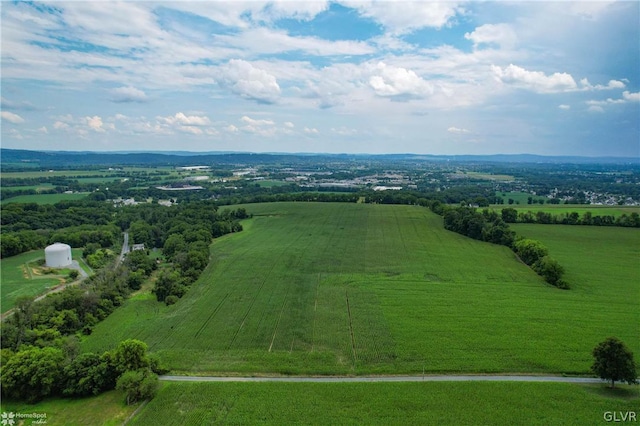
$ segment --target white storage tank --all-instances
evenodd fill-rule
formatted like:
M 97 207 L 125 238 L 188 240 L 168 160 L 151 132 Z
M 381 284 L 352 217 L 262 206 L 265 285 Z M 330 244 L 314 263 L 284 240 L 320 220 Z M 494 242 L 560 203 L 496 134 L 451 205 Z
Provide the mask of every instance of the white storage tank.
M 69 245 L 61 243 L 55 243 L 45 248 L 45 252 L 46 266 L 54 268 L 58 268 L 67 266 L 71 265 L 72 261 L 71 247 Z

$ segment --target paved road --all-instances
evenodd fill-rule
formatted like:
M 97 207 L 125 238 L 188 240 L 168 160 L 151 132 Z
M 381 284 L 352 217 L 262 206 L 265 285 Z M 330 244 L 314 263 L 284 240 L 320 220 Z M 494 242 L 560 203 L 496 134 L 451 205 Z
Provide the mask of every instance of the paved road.
M 124 239 L 121 253 L 116 263 L 116 268 L 123 261 L 126 254 L 130 251 L 129 244 L 129 236 L 128 232 L 124 232 L 123 235 L 124 235 Z
M 552 382 L 575 383 L 604 383 L 601 379 L 584 377 L 539 376 L 517 375 L 436 375 L 414 376 L 385 376 L 353 377 L 316 377 L 308 376 L 286 377 L 221 377 L 205 376 L 201 377 L 191 376 L 178 376 L 167 375 L 158 377 L 164 381 L 210 382 L 321 382 L 325 383 L 348 382 L 419 382 L 423 381 L 438 382 L 482 381 L 519 382 Z

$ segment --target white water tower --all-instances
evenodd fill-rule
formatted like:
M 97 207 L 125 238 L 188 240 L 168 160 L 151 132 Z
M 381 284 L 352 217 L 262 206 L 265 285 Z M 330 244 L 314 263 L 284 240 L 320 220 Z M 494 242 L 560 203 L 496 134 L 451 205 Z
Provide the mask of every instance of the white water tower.
M 46 266 L 54 268 L 58 268 L 65 267 L 71 265 L 72 261 L 71 247 L 69 245 L 61 243 L 55 243 L 45 248 L 45 252 Z

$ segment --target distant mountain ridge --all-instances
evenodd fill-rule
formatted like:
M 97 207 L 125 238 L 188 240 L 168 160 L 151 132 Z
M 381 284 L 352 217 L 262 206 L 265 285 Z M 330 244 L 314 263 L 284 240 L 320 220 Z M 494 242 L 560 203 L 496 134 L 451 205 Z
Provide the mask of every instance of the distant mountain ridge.
M 42 167 L 67 167 L 75 165 L 87 166 L 92 165 L 106 166 L 111 165 L 162 165 L 181 166 L 212 163 L 225 164 L 251 164 L 280 161 L 307 163 L 311 159 L 315 160 L 322 159 L 328 160 L 345 159 L 369 159 L 401 161 L 433 161 L 507 163 L 588 164 L 640 164 L 640 157 L 592 157 L 570 156 L 548 156 L 529 154 L 461 155 L 434 155 L 403 153 L 399 154 L 338 154 L 316 153 L 272 153 L 226 152 L 152 151 L 135 151 L 99 152 L 89 151 L 37 151 L 1 148 L 0 153 L 0 164 L 7 166 L 28 163 L 35 163 Z

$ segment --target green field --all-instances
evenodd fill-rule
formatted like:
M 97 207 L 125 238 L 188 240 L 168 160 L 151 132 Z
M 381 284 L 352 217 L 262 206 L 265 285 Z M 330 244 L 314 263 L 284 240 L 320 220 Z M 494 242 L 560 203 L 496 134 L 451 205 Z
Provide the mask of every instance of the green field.
M 43 190 L 50 190 L 54 188 L 53 184 L 47 183 L 43 183 L 41 184 L 28 186 L 30 185 L 22 186 L 11 186 L 9 187 L 5 186 L 4 189 L 8 191 L 15 190 L 27 190 L 32 189 L 38 192 L 39 192 Z
M 509 182 L 515 180 L 515 177 L 511 175 L 486 173 L 469 171 L 466 171 L 461 174 L 467 177 L 472 179 L 476 179 L 496 181 Z M 457 173 L 458 176 L 460 173 Z
M 21 296 L 36 296 L 42 293 L 50 287 L 54 286 L 60 283 L 59 277 L 45 276 L 31 276 L 25 266 L 26 263 L 35 261 L 44 258 L 44 250 L 38 250 L 3 259 L 0 262 L 1 291 L 0 304 L 1 311 L 5 312 L 13 307 L 16 299 Z
M 122 172 L 115 171 L 95 170 L 53 170 L 51 171 L 42 170 L 38 171 L 10 172 L 5 172 L 0 174 L 1 179 L 10 178 L 27 179 L 49 177 L 65 177 L 76 178 L 85 176 L 106 175 L 115 175 Z
M 2 204 L 13 203 L 26 203 L 49 204 L 54 204 L 60 201 L 67 200 L 78 200 L 86 198 L 88 193 L 78 193 L 66 194 L 62 193 L 60 194 L 46 194 L 24 195 L 14 197 L 2 200 Z
M 276 180 L 258 180 L 254 182 L 256 183 L 261 187 L 269 188 L 273 187 L 282 186 L 290 184 L 289 182 L 280 181 Z
M 590 386 L 561 383 L 418 382 L 414 383 L 164 383 L 158 396 L 142 409 L 132 421 L 130 425 L 275 424 L 316 424 L 409 425 L 413 424 L 450 425 L 578 425 L 603 423 L 604 412 L 610 411 L 638 411 L 640 399 L 637 387 L 626 387 L 612 391 L 597 385 Z
M 84 350 L 103 351 L 130 337 L 145 340 L 172 370 L 191 374 L 226 373 L 344 374 L 451 372 L 587 373 L 592 360 L 590 351 L 598 342 L 613 334 L 624 340 L 638 354 L 640 347 L 637 265 L 638 229 L 579 227 L 586 237 L 562 242 L 577 255 L 566 257 L 550 243 L 551 253 L 565 266 L 572 291 L 563 291 L 549 285 L 518 260 L 508 248 L 472 240 L 443 229 L 441 219 L 425 208 L 406 206 L 318 203 L 276 203 L 244 205 L 255 218 L 243 222 L 245 231 L 215 240 L 211 250 L 213 261 L 185 297 L 170 308 L 154 301 L 151 295 L 130 300 L 99 325 L 83 342 Z M 585 274 L 580 271 L 586 261 L 601 266 Z
M 16 402 L 3 399 L 0 407 L 0 411 L 17 413 L 46 415 L 46 423 L 41 423 L 51 426 L 81 426 L 122 425 L 127 418 L 138 408 L 139 404 L 127 406 L 124 401 L 124 394 L 120 391 L 109 391 L 98 396 L 85 398 L 67 399 L 48 399 L 35 404 L 30 404 L 23 402 Z M 16 422 L 15 425 L 25 425 L 38 424 L 29 419 L 24 419 L 24 423 Z
M 525 212 L 530 211 L 534 213 L 540 211 L 558 215 L 575 212 L 579 213 L 581 218 L 585 212 L 591 212 L 593 216 L 599 216 L 610 215 L 615 217 L 619 217 L 623 214 L 640 213 L 640 206 L 611 206 L 589 205 L 580 204 L 576 205 L 567 205 L 563 204 L 555 205 L 551 205 L 547 204 L 543 205 L 538 204 L 526 205 L 508 205 L 492 205 L 492 208 L 497 211 L 501 211 L 502 209 L 511 207 L 521 212 Z

